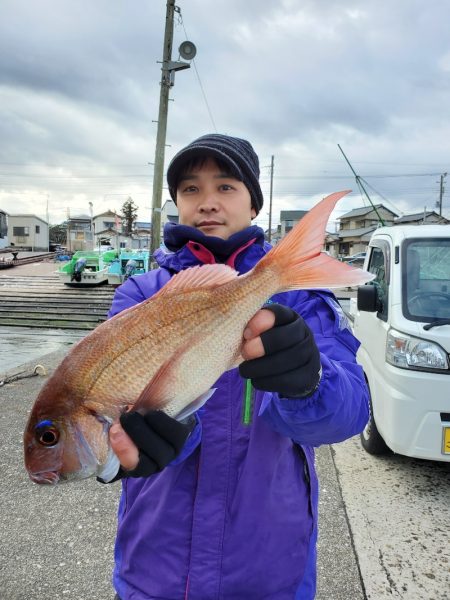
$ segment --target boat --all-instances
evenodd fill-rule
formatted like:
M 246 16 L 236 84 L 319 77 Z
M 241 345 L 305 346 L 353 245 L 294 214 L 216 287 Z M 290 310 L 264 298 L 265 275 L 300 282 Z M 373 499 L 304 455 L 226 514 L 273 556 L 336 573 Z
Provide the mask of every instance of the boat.
M 10 268 L 15 266 L 15 262 L 13 259 L 2 257 L 0 257 L 0 269 L 3 269 Z
M 120 285 L 130 277 L 143 274 L 148 272 L 150 263 L 150 254 L 149 250 L 135 250 L 125 249 L 120 252 L 119 257 L 112 261 L 108 270 L 108 283 L 111 285 L 116 286 Z
M 108 269 L 112 261 L 117 258 L 118 254 L 116 250 L 110 250 L 106 251 L 98 250 L 92 251 L 79 251 L 75 252 L 70 261 L 59 268 L 57 272 L 61 281 L 66 285 L 76 287 L 96 286 L 108 283 Z

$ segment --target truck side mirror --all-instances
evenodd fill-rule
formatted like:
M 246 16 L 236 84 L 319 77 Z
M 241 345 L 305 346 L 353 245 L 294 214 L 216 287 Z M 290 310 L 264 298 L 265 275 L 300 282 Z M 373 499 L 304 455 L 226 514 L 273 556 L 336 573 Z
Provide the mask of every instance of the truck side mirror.
M 371 284 L 367 284 L 369 285 L 359 286 L 357 290 L 357 306 L 358 310 L 362 311 L 371 312 L 381 312 L 383 308 L 383 304 L 381 299 L 379 290 L 377 285 Z

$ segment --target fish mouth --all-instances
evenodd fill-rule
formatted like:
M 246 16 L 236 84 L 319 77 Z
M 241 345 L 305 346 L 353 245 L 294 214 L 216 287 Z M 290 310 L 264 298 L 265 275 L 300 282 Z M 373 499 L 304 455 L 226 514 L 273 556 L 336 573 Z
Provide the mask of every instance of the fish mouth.
M 42 471 L 44 472 L 29 473 L 30 479 L 35 483 L 39 484 L 43 484 L 54 485 L 58 483 L 60 479 L 60 474 L 55 471 Z

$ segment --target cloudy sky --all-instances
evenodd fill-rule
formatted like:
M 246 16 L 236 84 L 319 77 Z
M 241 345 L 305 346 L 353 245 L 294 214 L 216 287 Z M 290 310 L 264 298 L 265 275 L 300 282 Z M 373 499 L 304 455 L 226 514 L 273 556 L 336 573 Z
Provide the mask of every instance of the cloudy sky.
M 178 60 L 178 45 L 187 38 L 197 45 L 197 55 L 190 69 L 177 73 L 171 93 L 165 166 L 176 151 L 201 134 L 217 131 L 249 138 L 261 158 L 261 184 L 267 198 L 257 222 L 268 227 L 270 160 L 274 155 L 273 221 L 278 223 L 280 210 L 310 208 L 318 199 L 335 190 L 352 188 L 354 193 L 341 201 L 332 219 L 366 203 L 338 147 L 339 143 L 358 174 L 363 178 L 372 201 L 385 204 L 399 215 L 437 208 L 441 175 L 449 171 L 443 198 L 443 214 L 450 218 L 450 1 L 444 0 L 177 0 L 180 11 L 175 20 L 173 60 Z M 60 223 L 69 215 L 88 214 L 90 201 L 95 215 L 110 208 L 119 211 L 129 195 L 139 207 L 139 219 L 150 220 L 153 167 L 159 99 L 159 87 L 166 5 L 166 0 L 0 0 L 0 207 L 13 214 L 30 212 L 46 219 L 47 207 L 51 223 Z

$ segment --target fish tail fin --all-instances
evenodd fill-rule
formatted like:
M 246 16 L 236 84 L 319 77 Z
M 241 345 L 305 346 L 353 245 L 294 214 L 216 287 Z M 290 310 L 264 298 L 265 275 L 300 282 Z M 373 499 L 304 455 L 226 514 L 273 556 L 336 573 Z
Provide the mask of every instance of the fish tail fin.
M 270 269 L 274 274 L 279 284 L 279 291 L 285 291 L 297 289 L 346 287 L 350 287 L 364 283 L 372 279 L 372 275 L 365 271 L 350 266 L 333 258 L 322 252 L 328 219 L 336 204 L 345 195 L 351 191 L 347 190 L 329 195 L 311 209 L 301 220 L 258 264 L 255 268 L 255 272 Z

